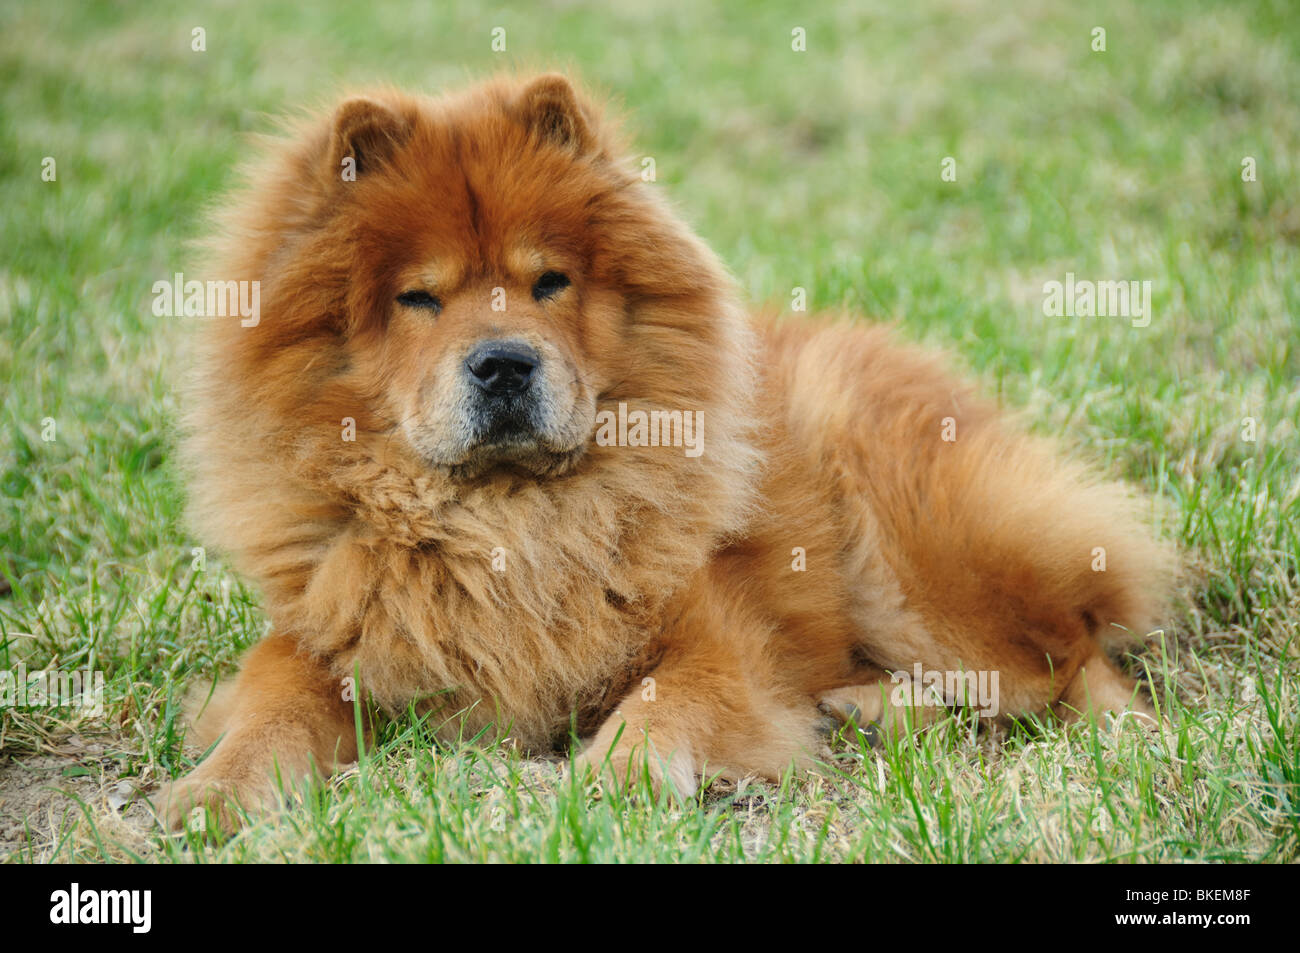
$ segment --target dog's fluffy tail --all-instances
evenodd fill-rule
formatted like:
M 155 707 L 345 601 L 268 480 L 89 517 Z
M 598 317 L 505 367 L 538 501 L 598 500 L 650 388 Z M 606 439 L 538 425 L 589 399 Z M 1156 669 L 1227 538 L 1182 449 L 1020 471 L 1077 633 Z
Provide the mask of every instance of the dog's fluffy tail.
M 1116 648 L 1159 627 L 1168 609 L 1178 568 L 1174 547 L 1160 541 L 1149 526 L 1145 511 L 1152 505 L 1122 484 L 1100 480 L 1083 466 L 1065 460 L 1050 443 L 1003 431 L 998 425 L 969 434 L 967 446 L 952 455 L 949 478 L 969 496 L 963 517 L 946 521 L 960 549 L 994 592 L 1026 595 L 1028 608 L 1058 623 L 1050 628 L 1068 632 L 1072 627 L 1061 622 L 1077 620 L 1104 649 Z M 931 532 L 941 532 L 942 521 L 934 521 Z M 944 545 L 940 538 L 932 538 L 929 545 Z
M 921 618 L 914 632 L 879 632 L 873 644 L 898 650 L 899 657 L 880 661 L 909 664 L 912 655 L 935 666 L 1010 667 L 1057 688 L 1096 655 L 1148 634 L 1164 620 L 1174 589 L 1178 562 L 1174 548 L 1158 539 L 1145 518 L 1153 504 L 1121 484 L 1102 479 L 1047 440 L 1027 435 L 950 373 L 934 353 L 895 343 L 886 328 L 825 327 L 815 330 L 784 325 L 770 335 L 790 396 L 787 423 L 814 460 L 834 473 L 842 516 L 858 551 L 848 562 L 886 561 L 906 606 Z

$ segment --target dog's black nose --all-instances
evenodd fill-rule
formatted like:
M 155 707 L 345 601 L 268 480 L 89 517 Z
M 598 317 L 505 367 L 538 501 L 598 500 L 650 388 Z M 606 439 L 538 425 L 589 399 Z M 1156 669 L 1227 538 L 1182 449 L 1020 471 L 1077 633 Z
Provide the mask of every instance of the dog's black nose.
M 478 345 L 465 361 L 471 383 L 496 397 L 522 393 L 529 388 L 533 373 L 540 363 L 540 357 L 531 347 L 515 342 L 486 342 Z

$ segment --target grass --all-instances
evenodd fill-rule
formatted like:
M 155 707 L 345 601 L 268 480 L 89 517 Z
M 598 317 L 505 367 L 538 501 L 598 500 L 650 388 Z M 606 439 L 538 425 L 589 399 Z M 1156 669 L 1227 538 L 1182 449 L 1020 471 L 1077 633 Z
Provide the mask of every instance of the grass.
M 1300 860 L 1300 661 L 1300 349 L 1300 17 L 1287 2 L 984 3 L 811 5 L 792 15 L 778 3 L 661 3 L 523 5 L 484 12 L 480 4 L 222 4 L 191 14 L 168 5 L 15 3 L 0 10 L 0 323 L 0 573 L 0 668 L 98 669 L 107 675 L 105 714 L 40 706 L 0 708 L 0 856 L 13 861 L 1086 861 L 1290 861 Z M 243 134 L 269 130 L 269 116 L 377 80 L 433 90 L 512 64 L 570 67 L 626 105 L 640 150 L 656 159 L 657 178 L 755 301 L 789 305 L 793 288 L 807 288 L 811 305 L 897 321 L 909 337 L 948 347 L 1010 407 L 1159 499 L 1163 532 L 1181 543 L 1193 568 L 1185 605 L 1131 667 L 1155 687 L 1172 728 L 1161 736 L 1132 723 L 1028 724 L 978 733 L 960 716 L 879 751 L 844 742 L 824 774 L 711 789 L 689 804 L 575 788 L 560 764 L 474 744 L 440 747 L 417 719 L 393 722 L 352 770 L 302 794 L 295 809 L 233 837 L 164 838 L 149 825 L 136 793 L 188 767 L 176 707 L 188 685 L 226 672 L 267 627 L 254 595 L 208 551 L 198 569 L 172 457 L 176 375 L 186 348 L 185 320 L 152 317 L 150 285 L 193 263 L 187 247 L 246 147 Z M 1121 319 L 1044 317 L 1041 286 L 1066 275 L 1152 281 L 1154 320 L 1144 329 Z M 492 27 L 506 27 L 507 53 L 490 50 Z M 807 52 L 790 50 L 792 27 L 807 29 Z M 1090 49 L 1093 26 L 1107 28 L 1106 52 Z M 41 181 L 44 156 L 56 158 L 57 181 Z M 957 181 L 940 180 L 941 160 L 956 159 Z M 190 50 L 194 26 L 206 29 L 206 52 Z M 1256 160 L 1257 181 L 1241 180 L 1245 156 Z

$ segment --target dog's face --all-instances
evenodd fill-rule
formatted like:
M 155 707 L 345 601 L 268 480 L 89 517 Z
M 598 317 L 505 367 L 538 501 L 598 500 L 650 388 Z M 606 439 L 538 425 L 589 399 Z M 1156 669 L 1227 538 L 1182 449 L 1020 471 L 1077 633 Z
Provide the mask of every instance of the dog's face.
M 599 358 L 586 349 L 592 332 L 584 287 L 585 263 L 577 257 L 536 247 L 516 247 L 500 257 L 500 266 L 485 274 L 450 248 L 400 272 L 389 307 L 385 346 L 386 402 L 396 411 L 402 436 L 423 459 L 454 474 L 470 475 L 500 465 L 511 465 L 542 474 L 566 469 L 585 450 L 595 417 L 597 395 L 609 383 Z
M 497 467 L 511 467 L 542 475 L 564 472 L 583 456 L 592 435 L 598 400 L 618 381 L 626 344 L 628 292 L 609 265 L 618 245 L 604 236 L 599 219 L 611 209 L 628 176 L 599 145 L 593 117 L 564 79 L 545 76 L 486 109 L 480 101 L 435 112 L 422 105 L 408 110 L 369 99 L 349 100 L 336 115 L 332 152 L 341 170 L 352 160 L 355 181 L 344 181 L 340 232 L 355 253 L 347 298 L 354 317 L 348 362 L 364 372 L 387 419 L 420 458 L 456 477 L 470 477 Z

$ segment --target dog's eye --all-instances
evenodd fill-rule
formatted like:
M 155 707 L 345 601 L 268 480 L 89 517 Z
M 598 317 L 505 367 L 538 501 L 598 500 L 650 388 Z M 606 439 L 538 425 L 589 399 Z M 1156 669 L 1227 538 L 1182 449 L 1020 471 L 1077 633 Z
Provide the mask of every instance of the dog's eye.
M 431 310 L 434 314 L 438 314 L 442 308 L 441 301 L 427 292 L 420 290 L 406 291 L 396 297 L 397 302 L 408 307 Z
M 541 275 L 535 284 L 532 291 L 533 297 L 538 301 L 550 298 L 569 286 L 570 281 L 566 275 L 553 271 L 548 271 Z

